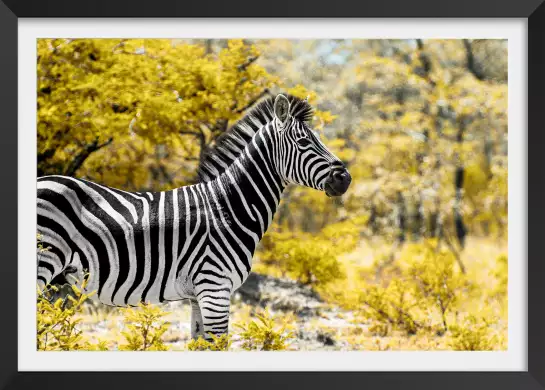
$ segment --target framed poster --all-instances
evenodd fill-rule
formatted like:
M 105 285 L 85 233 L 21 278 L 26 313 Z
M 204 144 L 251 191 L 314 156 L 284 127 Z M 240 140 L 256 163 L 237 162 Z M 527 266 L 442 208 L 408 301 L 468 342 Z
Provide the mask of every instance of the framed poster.
M 105 381 L 139 387 L 191 381 L 205 386 L 223 379 L 245 383 L 249 377 L 271 387 L 291 381 L 296 386 L 370 383 L 382 386 L 540 388 L 544 384 L 543 367 L 538 248 L 525 252 L 527 238 L 540 233 L 541 207 L 534 206 L 526 233 L 526 170 L 540 162 L 526 163 L 527 145 L 539 145 L 537 130 L 528 144 L 526 122 L 526 75 L 531 76 L 527 105 L 537 111 L 542 90 L 537 70 L 541 68 L 540 4 L 493 5 L 481 2 L 451 10 L 414 1 L 396 8 L 377 3 L 376 10 L 338 7 L 322 20 L 320 8 L 259 9 L 252 3 L 240 11 L 196 4 L 189 10 L 158 2 L 152 7 L 136 3 L 129 10 L 112 4 L 64 5 L 6 1 L 5 58 L 2 68 L 5 126 L 19 131 L 5 131 L 5 176 L 18 191 L 5 191 L 4 213 L 14 221 L 2 236 L 19 245 L 6 263 L 5 296 L 17 289 L 17 299 L 6 300 L 4 308 L 16 321 L 3 323 L 8 366 L 6 386 L 92 387 Z M 76 17 L 179 17 L 175 19 L 75 19 Z M 537 199 L 543 192 L 536 172 L 530 193 Z M 435 19 L 435 17 L 502 17 L 506 19 Z M 387 16 L 432 17 L 428 19 L 372 19 Z

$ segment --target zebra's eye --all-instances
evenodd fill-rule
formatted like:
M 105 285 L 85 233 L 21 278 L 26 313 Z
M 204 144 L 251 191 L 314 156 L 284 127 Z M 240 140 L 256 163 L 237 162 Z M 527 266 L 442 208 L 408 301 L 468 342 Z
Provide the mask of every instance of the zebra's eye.
M 311 144 L 311 141 L 306 138 L 302 138 L 297 140 L 298 145 L 305 147 Z

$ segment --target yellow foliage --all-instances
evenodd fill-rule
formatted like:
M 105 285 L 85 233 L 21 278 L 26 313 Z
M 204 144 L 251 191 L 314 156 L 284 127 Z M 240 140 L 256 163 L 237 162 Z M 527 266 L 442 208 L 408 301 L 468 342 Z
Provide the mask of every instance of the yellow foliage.
M 322 229 L 319 235 L 320 238 L 328 242 L 330 246 L 334 247 L 337 254 L 346 253 L 355 250 L 361 239 L 360 231 L 363 229 L 368 221 L 368 216 L 365 215 L 361 216 L 357 216 L 335 223 L 330 224 Z
M 501 297 L 507 297 L 508 287 L 508 259 L 507 255 L 500 255 L 496 260 L 497 266 L 492 272 L 493 276 L 496 278 L 497 282 L 495 289 L 491 293 L 492 296 Z
M 51 248 L 49 247 L 45 247 L 42 242 L 41 239 L 42 235 L 41 234 L 37 234 L 37 252 L 38 254 L 44 252 L 45 252 Z
M 187 183 L 187 179 L 194 177 L 195 162 L 201 150 L 225 129 L 223 124 L 238 119 L 245 107 L 277 80 L 253 61 L 260 54 L 255 46 L 245 44 L 242 40 L 232 40 L 217 54 L 207 54 L 203 45 L 176 44 L 166 39 L 39 39 L 38 44 L 38 169 L 43 174 L 75 174 L 73 164 L 88 151 L 96 149 L 77 170 L 78 176 L 86 176 L 103 184 L 134 190 L 149 186 L 157 190 Z M 169 177 L 154 177 L 149 171 L 164 168 L 172 172 L 175 166 L 185 174 Z M 168 164 L 166 168 L 157 162 L 156 157 Z
M 201 337 L 191 341 L 186 346 L 187 350 L 192 351 L 228 351 L 235 340 L 240 343 L 243 350 L 276 351 L 289 349 L 289 344 L 294 338 L 293 334 L 287 330 L 289 326 L 284 320 L 279 326 L 279 318 L 273 317 L 266 310 L 261 313 L 257 313 L 254 318 L 251 318 L 247 321 L 235 323 L 233 326 L 237 331 L 233 334 L 225 334 L 218 336 L 210 333 L 211 340 L 206 340 Z
M 360 301 L 365 307 L 364 311 L 375 323 L 374 328 L 380 334 L 388 334 L 388 328 L 405 330 L 408 334 L 414 334 L 420 329 L 436 330 L 444 334 L 449 328 L 449 314 L 453 311 L 460 300 L 469 295 L 471 287 L 463 274 L 455 271 L 455 261 L 454 256 L 449 250 L 437 248 L 437 244 L 431 241 L 420 244 L 413 244 L 403 252 L 401 257 L 398 261 L 400 274 L 390 281 L 385 281 L 383 285 L 370 284 L 362 293 Z
M 292 341 L 294 337 L 290 331 L 287 331 L 287 323 L 280 326 L 275 325 L 275 319 L 266 311 L 256 314 L 256 319 L 247 324 L 238 323 L 233 325 L 240 330 L 238 335 L 242 343 L 242 348 L 249 351 L 253 350 L 264 351 L 276 351 L 288 349 L 290 341 Z
M 78 286 L 72 285 L 73 295 L 68 295 L 64 298 L 55 298 L 58 288 L 54 286 L 46 286 L 44 290 L 37 289 L 37 313 L 36 317 L 37 325 L 37 333 L 36 338 L 38 350 L 48 351 L 89 350 L 108 350 L 107 344 L 103 341 L 99 341 L 96 345 L 85 340 L 83 333 L 78 327 L 81 319 L 77 318 L 77 314 L 82 312 L 84 302 L 94 294 L 82 294 L 87 278 Z
M 141 303 L 135 308 L 132 307 L 120 309 L 124 315 L 125 325 L 127 330 L 121 332 L 125 339 L 126 343 L 119 346 L 119 350 L 140 351 L 164 351 L 168 349 L 162 339 L 163 334 L 168 330 L 169 323 L 161 319 L 169 313 L 164 311 L 158 306 Z
M 356 138 L 357 151 L 350 160 L 357 162 L 356 178 L 369 180 L 373 184 L 363 188 L 364 198 L 371 199 L 362 207 L 371 208 L 377 219 L 374 234 L 390 234 L 386 231 L 392 226 L 397 193 L 402 193 L 403 202 L 408 209 L 421 209 L 423 218 L 413 223 L 414 211 L 407 217 L 415 230 L 430 236 L 428 221 L 439 214 L 443 216 L 445 232 L 455 232 L 453 202 L 455 195 L 455 170 L 459 167 L 463 168 L 463 191 L 461 206 L 464 222 L 472 233 L 484 236 L 505 236 L 507 224 L 507 198 L 503 182 L 507 151 L 502 149 L 507 141 L 507 84 L 478 79 L 467 67 L 464 44 L 459 40 L 421 40 L 417 47 L 411 47 L 409 42 L 397 43 L 389 41 L 377 45 L 379 49 L 363 51 L 361 58 L 355 65 L 356 77 L 363 91 L 358 129 L 353 132 Z M 489 47 L 502 48 L 502 43 L 497 41 L 476 41 L 470 44 L 476 50 Z M 383 47 L 396 48 L 391 54 L 384 54 Z M 496 61 L 502 62 L 506 59 L 497 57 Z M 489 58 L 483 64 L 489 65 Z
M 315 286 L 323 285 L 344 277 L 342 267 L 336 256 L 344 250 L 350 250 L 355 244 L 353 237 L 340 235 L 336 237 L 333 231 L 329 230 L 324 235 L 314 235 L 301 232 L 296 235 L 292 233 L 275 231 L 272 229 L 264 236 L 259 254 L 262 263 L 270 267 L 275 267 L 283 274 L 287 274 L 304 284 L 309 284 Z M 338 248 L 330 244 L 336 241 L 340 244 Z
M 462 274 L 455 272 L 455 259 L 453 254 L 450 250 L 437 248 L 436 244 L 428 245 L 424 244 L 417 247 L 417 253 L 410 258 L 409 262 L 410 266 L 407 273 L 415 285 L 415 296 L 423 310 L 432 306 L 440 314 L 444 332 L 448 329 L 447 319 L 447 315 L 460 298 L 461 294 L 465 293 L 469 293 L 470 286 Z
M 205 340 L 200 336 L 195 340 L 190 341 L 186 346 L 187 350 L 192 351 L 227 351 L 232 343 L 232 338 L 229 334 L 225 334 L 218 336 L 211 333 L 212 341 Z
M 474 316 L 470 316 L 461 324 L 452 326 L 450 330 L 451 336 L 450 346 L 451 346 L 453 350 L 462 351 L 487 351 L 496 349 L 495 346 L 499 343 L 495 336 L 490 336 L 490 325 L 485 319 L 479 320 Z

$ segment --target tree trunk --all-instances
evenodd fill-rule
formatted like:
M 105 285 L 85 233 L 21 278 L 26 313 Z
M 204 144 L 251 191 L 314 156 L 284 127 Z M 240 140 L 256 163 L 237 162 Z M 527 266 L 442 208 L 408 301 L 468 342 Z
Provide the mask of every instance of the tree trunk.
M 465 170 L 458 151 L 455 156 L 456 161 L 455 178 L 455 198 L 453 208 L 455 231 L 456 236 L 461 247 L 463 248 L 465 244 L 465 240 L 467 233 L 467 229 L 463 220 L 461 208 L 462 208 L 463 187 L 464 183 Z M 462 118 L 459 122 L 457 137 L 458 150 L 461 150 L 466 123 L 466 118 Z
M 397 218 L 396 222 L 398 230 L 398 234 L 397 239 L 399 243 L 403 243 L 406 239 L 406 228 L 407 212 L 406 207 L 405 200 L 401 192 L 397 192 Z
M 471 42 L 467 39 L 462 39 L 466 52 L 466 65 L 468 70 L 479 80 L 483 80 L 484 76 L 481 70 L 479 69 L 473 53 L 472 46 Z

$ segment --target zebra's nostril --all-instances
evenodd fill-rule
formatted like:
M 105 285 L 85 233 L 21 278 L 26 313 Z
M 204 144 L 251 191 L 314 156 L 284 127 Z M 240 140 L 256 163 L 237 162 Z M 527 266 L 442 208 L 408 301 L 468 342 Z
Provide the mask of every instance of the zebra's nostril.
M 348 176 L 348 173 L 345 171 L 336 171 L 338 172 L 334 172 L 332 176 L 336 181 L 340 181 L 341 182 L 347 180 Z

